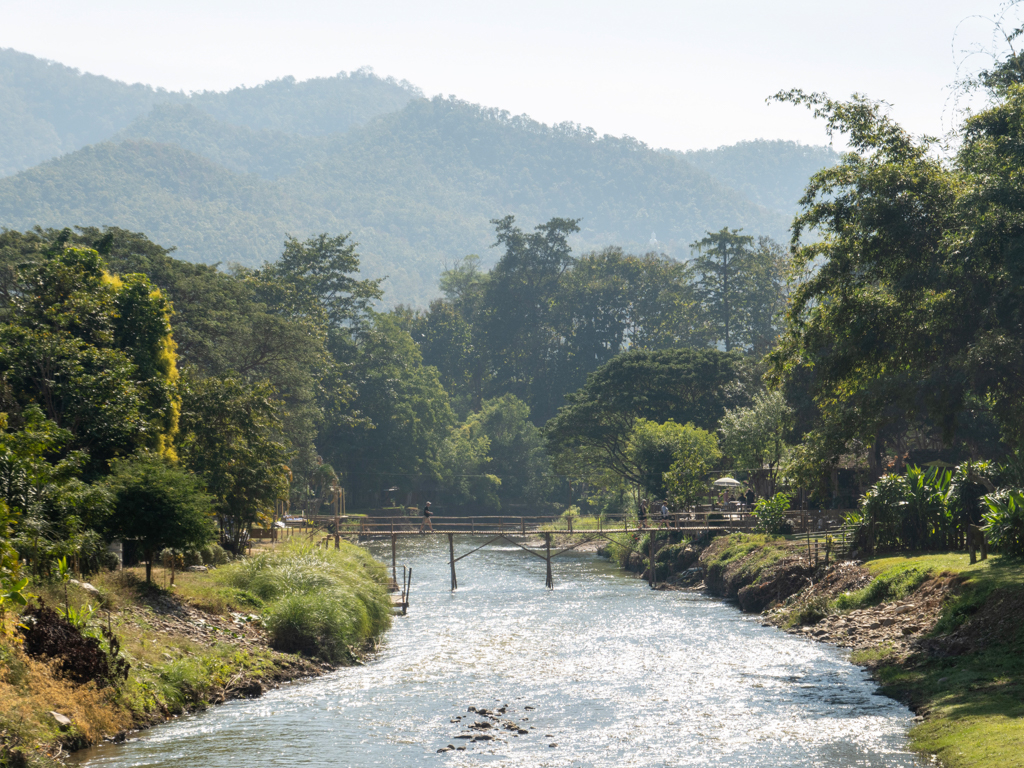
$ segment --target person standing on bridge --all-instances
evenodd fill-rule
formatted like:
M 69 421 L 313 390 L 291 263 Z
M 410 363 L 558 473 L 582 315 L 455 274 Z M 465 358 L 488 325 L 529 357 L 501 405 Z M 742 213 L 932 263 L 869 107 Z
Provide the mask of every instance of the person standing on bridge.
M 431 502 L 427 501 L 423 510 L 423 521 L 419 530 L 423 534 L 425 526 L 429 527 L 430 531 L 433 532 L 432 522 L 431 518 L 432 516 L 431 508 Z

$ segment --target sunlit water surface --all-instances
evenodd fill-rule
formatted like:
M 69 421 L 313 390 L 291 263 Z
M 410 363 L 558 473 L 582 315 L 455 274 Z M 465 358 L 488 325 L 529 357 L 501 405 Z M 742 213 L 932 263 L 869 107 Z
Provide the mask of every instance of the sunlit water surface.
M 653 591 L 594 555 L 568 554 L 554 560 L 554 591 L 544 589 L 544 561 L 509 545 L 488 547 L 458 562 L 459 591 L 450 594 L 446 539 L 428 537 L 400 542 L 399 559 L 414 568 L 410 615 L 397 618 L 379 655 L 367 665 L 284 687 L 256 700 L 234 702 L 148 730 L 124 745 L 99 747 L 75 755 L 85 766 L 173 766 L 177 768 L 225 768 L 238 766 L 727 766 L 739 768 L 789 766 L 918 766 L 924 764 L 905 750 L 911 712 L 893 701 L 874 694 L 876 686 L 838 650 L 765 627 L 728 604 L 698 594 Z M 507 704 L 506 717 L 531 730 L 526 736 L 503 730 L 493 743 L 455 739 L 474 718 L 467 706 L 494 708 Z M 459 541 L 456 555 L 481 544 Z M 466 747 L 466 751 L 436 752 L 447 744 Z

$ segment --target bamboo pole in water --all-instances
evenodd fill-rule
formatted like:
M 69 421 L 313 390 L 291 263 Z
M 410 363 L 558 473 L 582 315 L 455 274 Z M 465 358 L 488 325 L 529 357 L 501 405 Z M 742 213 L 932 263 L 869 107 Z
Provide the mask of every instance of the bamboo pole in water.
M 551 534 L 549 533 L 545 536 L 546 542 L 546 587 L 553 590 L 553 580 L 551 566 Z
M 447 533 L 450 553 L 451 586 L 451 591 L 455 591 L 457 588 L 457 581 L 455 565 L 453 535 L 452 533 Z
M 655 537 L 652 531 L 650 535 L 649 558 L 649 584 L 652 589 L 656 588 L 655 560 Z

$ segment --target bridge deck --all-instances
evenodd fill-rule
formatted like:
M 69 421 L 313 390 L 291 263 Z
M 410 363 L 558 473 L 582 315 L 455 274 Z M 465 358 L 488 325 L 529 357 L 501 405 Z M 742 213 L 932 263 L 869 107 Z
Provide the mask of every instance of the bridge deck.
M 368 529 L 348 531 L 342 531 L 342 535 L 357 534 L 361 537 L 378 536 L 390 537 L 391 535 L 403 537 L 434 536 L 451 534 L 479 536 L 514 536 L 519 538 L 528 537 L 539 537 L 546 534 L 583 536 L 590 535 L 600 536 L 608 534 L 637 533 L 645 533 L 649 531 L 675 531 L 685 533 L 689 532 L 696 533 L 708 531 L 717 532 L 746 530 L 747 526 L 742 525 L 728 526 L 713 526 L 707 527 L 703 526 L 696 527 L 667 527 L 649 526 L 645 528 L 632 527 L 628 528 L 579 529 L 572 530 L 568 529 L 551 530 L 528 529 L 524 531 L 520 528 L 490 529 L 478 527 L 474 529 L 460 529 L 438 528 L 421 532 L 417 530 Z

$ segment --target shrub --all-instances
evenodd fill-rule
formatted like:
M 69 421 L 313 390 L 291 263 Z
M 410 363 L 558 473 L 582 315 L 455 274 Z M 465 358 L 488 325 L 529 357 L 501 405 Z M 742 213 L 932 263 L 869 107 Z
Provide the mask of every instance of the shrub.
M 203 564 L 210 566 L 219 566 L 230 562 L 230 557 L 226 550 L 217 543 L 213 543 L 204 547 L 200 550 Z
M 914 467 L 908 467 L 906 475 L 885 475 L 864 494 L 860 504 L 864 525 L 874 524 L 876 545 L 883 548 L 914 550 L 945 547 L 951 543 L 957 533 L 957 525 L 947 497 L 952 473 L 934 468 L 924 470 Z
M 797 625 L 812 625 L 829 615 L 830 609 L 826 596 L 819 595 L 812 598 L 796 607 L 789 615 L 785 624 L 786 628 Z
M 1024 556 L 1024 492 L 1017 490 L 1001 490 L 983 497 L 989 510 L 984 513 L 985 529 L 990 541 L 1005 554 L 1016 556 Z
M 273 647 L 280 651 L 317 656 L 331 663 L 338 663 L 352 656 L 349 646 L 361 640 L 370 623 L 365 607 L 357 601 L 348 600 L 345 595 L 305 594 L 291 594 L 278 601 L 273 605 L 265 619 L 265 625 L 270 634 Z
M 779 492 L 770 498 L 763 498 L 758 501 L 753 512 L 757 522 L 757 531 L 771 535 L 778 535 L 786 523 L 786 514 L 790 506 L 790 498 L 787 494 Z

